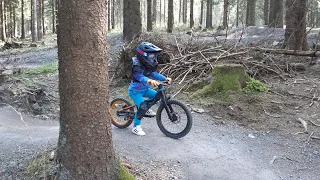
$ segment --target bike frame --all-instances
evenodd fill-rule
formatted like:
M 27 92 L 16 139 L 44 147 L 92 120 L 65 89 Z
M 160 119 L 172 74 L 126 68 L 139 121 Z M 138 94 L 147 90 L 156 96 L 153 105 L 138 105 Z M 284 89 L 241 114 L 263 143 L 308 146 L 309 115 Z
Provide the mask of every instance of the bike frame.
M 160 99 L 162 104 L 163 103 L 166 110 L 168 116 L 171 121 L 174 121 L 172 116 L 173 110 L 171 106 L 168 106 L 167 101 L 167 100 L 171 98 L 167 98 L 165 94 L 165 89 L 162 87 L 168 84 L 162 83 L 161 82 L 158 86 L 157 95 L 156 93 L 155 97 L 147 101 L 151 107 L 155 104 L 156 104 Z M 131 106 L 129 106 L 121 109 L 117 112 L 120 113 L 123 111 L 129 110 L 130 109 L 134 107 L 138 107 L 135 105 Z M 131 114 L 134 118 L 135 111 L 134 113 L 130 113 L 130 116 Z M 154 117 L 152 116 L 144 116 L 147 117 Z

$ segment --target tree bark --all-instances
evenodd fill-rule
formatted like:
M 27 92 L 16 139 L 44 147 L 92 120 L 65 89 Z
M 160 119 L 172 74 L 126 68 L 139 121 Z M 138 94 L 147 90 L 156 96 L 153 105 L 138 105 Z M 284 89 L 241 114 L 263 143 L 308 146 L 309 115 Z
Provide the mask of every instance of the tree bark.
M 174 13 L 173 4 L 173 0 L 168 0 L 168 24 L 167 31 L 168 33 L 172 33 L 173 32 L 174 18 Z
M 269 26 L 272 27 L 282 28 L 283 26 L 283 0 L 270 0 L 270 4 L 269 21 Z
M 111 28 L 114 29 L 115 29 L 115 8 L 114 5 L 115 7 L 115 2 L 114 1 L 116 0 L 112 0 L 111 16 Z
M 139 36 L 141 36 L 140 35 L 142 31 L 142 27 L 140 11 L 140 0 L 131 0 L 129 1 L 123 1 L 123 36 L 126 40 L 130 41 L 135 38 Z
M 163 5 L 164 3 L 164 9 L 163 7 L 164 11 L 164 14 L 163 12 L 164 16 L 163 21 L 164 21 L 164 25 L 167 25 L 165 24 L 167 19 L 166 18 L 167 11 L 166 8 L 166 4 L 167 6 L 166 0 L 164 0 Z M 168 0 L 168 1 L 169 1 L 170 0 Z
M 194 24 L 193 10 L 194 8 L 194 0 L 190 0 L 190 28 L 193 28 Z
M 111 2 L 110 1 L 112 0 L 107 0 L 107 6 L 108 10 L 107 11 L 107 23 L 108 31 L 112 30 L 111 29 L 111 13 L 110 10 L 111 12 L 111 7 L 110 6 Z
M 183 7 L 182 0 L 180 0 L 179 3 L 179 23 L 181 23 L 182 15 L 183 17 L 182 11 Z
M 6 18 L 5 9 L 5 4 L 4 0 L 1 0 L 1 39 L 2 41 L 6 41 L 6 25 L 5 16 Z
M 155 24 L 157 20 L 157 0 L 153 0 L 153 4 L 152 2 L 153 6 L 153 10 L 152 11 L 153 20 L 152 20 Z
M 206 27 L 207 29 L 211 29 L 213 28 L 212 23 L 212 0 L 207 0 L 207 10 L 206 23 Z
M 14 27 L 13 26 L 14 23 L 12 22 L 14 21 L 13 16 L 13 2 L 10 2 L 9 5 L 9 18 L 10 18 L 8 22 L 8 24 L 9 32 L 8 30 L 9 37 L 13 38 L 14 37 L 13 32 Z
M 25 25 L 24 20 L 25 22 L 24 13 L 24 0 L 21 0 L 21 39 L 25 39 L 25 26 L 24 28 Z
M 104 179 L 113 180 L 117 179 L 117 165 L 113 148 L 110 116 L 105 112 L 109 105 L 107 45 L 106 39 L 107 35 L 107 26 L 105 21 L 100 19 L 106 17 L 106 5 L 105 0 L 85 1 L 73 1 L 61 0 L 59 7 L 58 16 L 59 20 L 58 33 L 59 80 L 60 104 L 60 127 L 57 162 L 59 162 L 58 179 L 73 179 L 77 180 L 86 179 Z
M 42 4 L 41 8 L 42 12 L 41 14 L 42 22 L 42 28 L 43 36 L 46 35 L 45 20 L 45 13 L 44 15 L 45 11 L 44 0 L 40 0 L 42 1 L 41 6 Z
M 51 0 L 52 15 L 52 33 L 56 33 L 56 27 L 55 20 L 56 22 L 55 15 L 56 17 L 55 10 L 55 0 Z
M 42 0 L 38 0 L 37 13 L 37 22 L 38 20 L 37 24 L 38 40 L 39 41 L 41 41 L 43 37 L 43 33 L 42 18 Z
M 38 40 L 37 27 L 38 27 L 37 24 L 37 0 L 33 0 L 31 1 L 32 5 L 32 18 L 31 16 L 32 20 L 32 42 L 36 42 Z
M 147 0 L 147 31 L 152 31 L 152 18 L 153 20 L 152 11 L 152 0 Z
M 264 0 L 264 12 L 263 10 L 264 23 L 265 25 L 269 25 L 269 0 Z
M 182 17 L 183 24 L 186 24 L 187 20 L 187 0 L 183 0 L 183 19 Z
M 161 27 L 162 19 L 162 0 L 160 0 L 160 25 Z
M 224 0 L 224 5 L 223 20 L 223 27 L 226 28 L 228 27 L 228 11 L 229 1 L 228 0 Z
M 249 26 L 254 26 L 255 24 L 255 14 L 256 0 L 247 0 L 247 4 L 246 19 L 246 25 Z
M 199 21 L 201 27 L 202 27 L 203 21 L 203 13 L 204 7 L 203 9 L 204 4 L 204 0 L 201 0 L 201 7 L 200 12 L 201 10 L 200 15 L 200 21 L 199 19 L 200 23 Z
M 308 48 L 307 40 L 306 35 L 306 22 L 307 4 L 307 0 L 287 0 L 286 3 L 286 21 L 285 40 L 284 45 L 287 49 L 296 50 L 307 50 Z
M 236 27 L 238 27 L 239 23 L 239 0 L 237 0 L 236 5 Z

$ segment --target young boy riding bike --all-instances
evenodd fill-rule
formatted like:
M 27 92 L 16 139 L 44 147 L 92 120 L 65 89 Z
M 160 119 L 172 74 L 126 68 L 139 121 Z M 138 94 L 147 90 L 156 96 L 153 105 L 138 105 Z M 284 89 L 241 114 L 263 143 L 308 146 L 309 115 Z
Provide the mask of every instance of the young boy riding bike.
M 132 80 L 128 89 L 128 93 L 129 95 L 137 106 L 138 110 L 134 118 L 134 124 L 132 130 L 134 134 L 141 136 L 145 135 L 145 133 L 142 129 L 140 125 L 141 121 L 145 114 L 151 115 L 155 115 L 154 111 L 149 110 L 148 102 L 145 102 L 144 97 L 151 99 L 155 96 L 157 92 L 149 87 L 151 85 L 156 87 L 160 84 L 157 80 L 162 81 L 166 81 L 170 82 L 173 80 L 170 78 L 168 78 L 156 72 L 157 66 L 158 66 L 157 57 L 158 53 L 163 50 L 149 42 L 143 42 L 136 48 L 137 56 L 132 58 L 133 63 L 132 68 Z

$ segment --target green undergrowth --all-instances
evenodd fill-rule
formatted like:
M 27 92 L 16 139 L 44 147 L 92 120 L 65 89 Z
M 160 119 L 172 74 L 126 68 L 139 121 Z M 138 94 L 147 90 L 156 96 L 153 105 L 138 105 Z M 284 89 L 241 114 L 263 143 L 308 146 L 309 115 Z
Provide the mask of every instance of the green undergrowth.
M 135 180 L 135 177 L 124 167 L 119 163 L 119 180 Z
M 267 92 L 269 91 L 269 87 L 265 84 L 256 79 L 252 78 L 248 78 L 246 82 L 246 86 L 247 87 L 243 88 L 243 92 L 248 93 L 263 92 Z
M 50 174 L 49 172 L 53 171 L 53 162 L 49 160 L 49 155 L 46 153 L 40 156 L 39 156 L 33 160 L 28 164 L 26 169 L 25 172 L 28 176 L 28 179 L 39 179 L 45 177 L 49 174 Z
M 22 72 L 25 74 L 35 74 L 48 73 L 52 73 L 57 71 L 58 69 L 58 62 L 54 62 L 52 63 L 47 65 L 36 67 L 38 68 L 27 69 Z

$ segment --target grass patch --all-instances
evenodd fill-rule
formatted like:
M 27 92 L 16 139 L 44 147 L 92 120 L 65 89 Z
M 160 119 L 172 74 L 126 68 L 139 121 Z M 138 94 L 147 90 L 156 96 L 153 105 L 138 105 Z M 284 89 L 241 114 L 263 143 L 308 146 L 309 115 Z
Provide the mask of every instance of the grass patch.
M 52 73 L 57 71 L 58 69 L 58 62 L 53 62 L 55 63 L 52 63 L 48 65 L 40 66 L 36 68 L 32 69 L 28 69 L 23 71 L 24 74 L 35 74 L 48 73 Z
M 46 176 L 46 173 L 50 171 L 53 167 L 49 159 L 48 155 L 44 154 L 39 157 L 34 159 L 34 160 L 29 163 L 26 169 L 26 174 L 28 175 L 28 179 L 39 179 L 42 177 Z
M 119 180 L 135 180 L 135 177 L 131 174 L 130 174 L 128 170 L 120 164 L 119 165 Z

